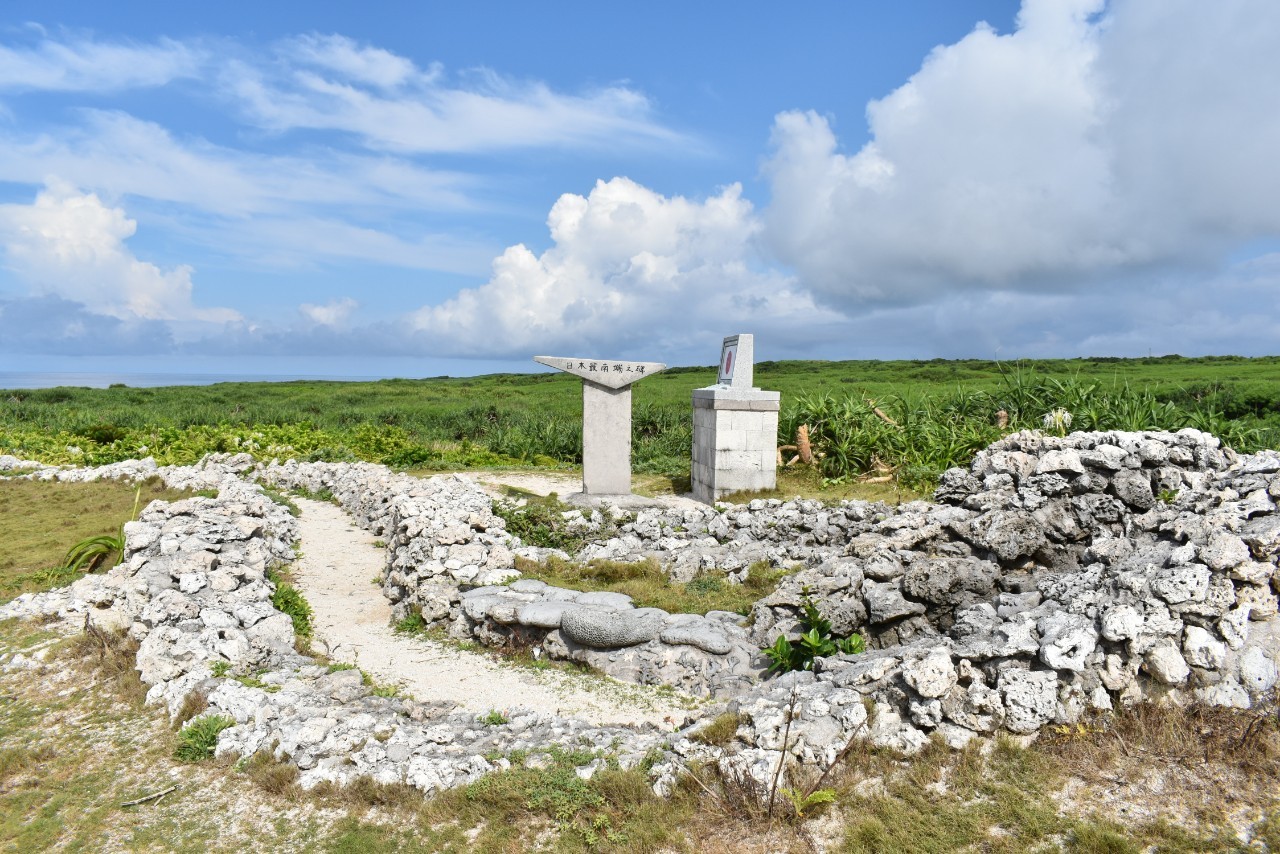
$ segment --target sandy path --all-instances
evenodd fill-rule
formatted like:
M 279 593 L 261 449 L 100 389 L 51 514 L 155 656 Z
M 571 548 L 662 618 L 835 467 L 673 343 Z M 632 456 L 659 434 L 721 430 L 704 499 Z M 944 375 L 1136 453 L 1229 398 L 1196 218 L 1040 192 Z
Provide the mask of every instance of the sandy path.
M 536 671 L 501 663 L 489 656 L 416 637 L 397 635 L 390 626 L 391 607 L 373 579 L 380 578 L 386 552 L 374 545 L 375 537 L 355 525 L 341 509 L 329 503 L 292 498 L 303 512 L 299 520 L 302 557 L 294 564 L 294 581 L 314 610 L 315 646 L 334 660 L 357 665 L 381 684 L 397 684 L 419 701 L 447 703 L 483 714 L 491 710 L 527 709 L 581 717 L 600 724 L 653 723 L 666 727 L 681 723 L 689 713 L 679 700 L 649 689 L 605 679 L 555 671 Z

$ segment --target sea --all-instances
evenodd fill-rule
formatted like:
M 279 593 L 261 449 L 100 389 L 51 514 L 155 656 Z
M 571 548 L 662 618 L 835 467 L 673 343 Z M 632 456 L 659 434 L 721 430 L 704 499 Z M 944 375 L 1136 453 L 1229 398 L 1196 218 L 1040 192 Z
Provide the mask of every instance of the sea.
M 115 384 L 136 387 L 211 385 L 226 382 L 283 382 L 301 380 L 342 381 L 357 382 L 384 379 L 378 376 L 347 376 L 288 374 L 235 375 L 231 374 L 71 372 L 38 372 L 0 371 L 0 389 L 34 389 L 64 387 L 106 388 Z

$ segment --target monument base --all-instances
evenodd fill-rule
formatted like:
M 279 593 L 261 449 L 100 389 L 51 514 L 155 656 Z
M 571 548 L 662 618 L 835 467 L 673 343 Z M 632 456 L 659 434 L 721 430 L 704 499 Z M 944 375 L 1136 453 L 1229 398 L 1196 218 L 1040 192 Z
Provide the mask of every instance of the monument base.
M 718 386 L 693 390 L 693 425 L 694 429 L 691 478 L 693 498 L 711 504 L 728 493 L 773 489 L 776 485 L 777 435 L 780 392 Z

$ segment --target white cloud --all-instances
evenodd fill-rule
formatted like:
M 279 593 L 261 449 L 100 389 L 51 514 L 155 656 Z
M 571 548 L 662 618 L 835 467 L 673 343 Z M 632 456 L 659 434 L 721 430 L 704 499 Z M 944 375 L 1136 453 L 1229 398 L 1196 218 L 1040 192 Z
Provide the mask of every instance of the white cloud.
M 86 110 L 84 127 L 25 137 L 0 132 L 0 181 L 25 182 L 38 175 L 56 175 L 71 183 L 116 198 L 128 196 L 157 202 L 166 208 L 164 226 L 195 243 L 273 266 L 305 266 L 328 260 L 360 260 L 415 268 L 481 274 L 492 256 L 493 243 L 458 235 L 434 234 L 412 220 L 430 211 L 475 212 L 479 206 L 467 195 L 476 189 L 474 178 L 450 171 L 434 170 L 394 156 L 321 152 L 293 155 L 267 155 L 216 146 L 202 140 L 179 140 L 163 127 L 122 113 Z
M 302 304 L 299 308 L 300 312 L 307 320 L 316 325 L 333 327 L 343 325 L 359 304 L 353 299 L 349 298 L 340 298 L 321 305 L 311 304 Z
M 1101 0 L 1025 0 L 1015 33 L 1000 36 L 983 24 L 956 44 L 936 48 L 910 81 L 866 109 L 872 139 L 855 154 L 842 154 L 828 120 L 811 113 L 782 113 L 775 124 L 769 172 L 774 196 L 766 215 L 770 245 L 826 300 L 843 305 L 923 303 L 963 289 L 1059 292 L 1176 263 L 1208 264 L 1241 241 L 1280 233 L 1280 161 L 1273 153 L 1280 149 L 1280 56 L 1269 37 L 1280 31 L 1280 6 L 1265 0 L 1225 0 L 1210 7 L 1190 0 L 1118 0 L 1104 11 Z
M 738 330 L 741 324 L 790 329 L 830 320 L 784 276 L 752 265 L 758 222 L 737 184 L 702 202 L 659 194 L 623 177 L 597 183 L 588 197 L 565 193 L 555 204 L 547 219 L 554 245 L 538 256 L 523 245 L 512 246 L 493 262 L 493 276 L 484 286 L 465 290 L 442 304 L 422 308 L 411 321 L 437 354 L 502 356 L 590 350 L 602 356 L 696 350 L 699 335 L 712 362 L 720 337 Z
M 203 49 L 166 38 L 150 44 L 93 41 L 89 38 L 60 41 L 44 39 L 36 46 L 24 47 L 0 45 L 0 90 L 73 91 L 99 92 L 130 88 L 160 86 L 179 78 L 197 76 L 206 57 Z
M 197 308 L 192 301 L 192 269 L 184 264 L 166 271 L 133 255 L 124 242 L 136 232 L 136 224 L 122 209 L 105 206 L 96 194 L 82 194 L 69 184 L 52 180 L 31 205 L 0 205 L 0 235 L 9 265 L 36 295 L 56 296 L 82 304 L 90 310 L 122 319 L 139 318 L 151 320 L 221 322 L 239 320 L 239 314 L 227 308 Z
M 224 89 L 242 106 L 250 120 L 276 132 L 300 129 L 338 131 L 353 134 L 373 149 L 403 152 L 484 152 L 544 146 L 693 145 L 693 141 L 655 122 L 648 97 L 625 86 L 610 86 L 579 94 L 559 92 L 539 81 L 517 81 L 485 68 L 468 70 L 451 83 L 438 63 L 424 69 L 385 50 L 360 45 L 343 36 L 310 36 L 285 40 L 278 50 L 284 61 L 275 65 L 234 61 L 223 74 Z
M 295 211 L 303 204 L 310 209 L 319 204 L 336 207 L 375 206 L 417 210 L 430 209 L 464 210 L 476 207 L 467 195 L 476 180 L 460 173 L 427 168 L 401 158 L 326 151 L 295 155 L 271 155 L 214 145 L 202 139 L 179 139 L 162 126 L 118 111 L 85 110 L 83 126 L 35 135 L 0 134 L 0 180 L 27 182 L 32 175 L 58 174 L 75 183 L 116 195 L 127 194 L 188 205 L 218 215 L 231 217 Z
M 393 88 L 420 74 L 413 62 L 383 49 L 360 45 L 347 37 L 335 34 L 328 35 L 310 34 L 297 37 L 283 43 L 281 52 L 298 61 L 335 72 L 349 79 L 383 88 Z

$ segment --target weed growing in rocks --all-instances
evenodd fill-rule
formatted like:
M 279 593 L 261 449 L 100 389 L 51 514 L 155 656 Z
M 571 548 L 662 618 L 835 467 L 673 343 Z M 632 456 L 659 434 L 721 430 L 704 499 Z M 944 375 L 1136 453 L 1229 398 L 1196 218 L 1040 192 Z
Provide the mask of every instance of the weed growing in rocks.
M 300 508 L 286 494 L 267 486 L 262 486 L 262 492 L 267 498 L 280 505 L 286 508 L 292 516 L 299 517 L 301 514 Z
M 832 623 L 822 615 L 812 600 L 807 597 L 801 603 L 802 612 L 799 620 L 801 631 L 799 638 L 794 644 L 784 635 L 780 635 L 773 646 L 764 648 L 762 652 L 771 661 L 770 672 L 777 673 L 813 669 L 815 659 L 838 654 L 857 654 L 866 650 L 863 638 L 857 632 L 841 639 L 832 635 Z
M 305 499 L 336 504 L 338 503 L 336 498 L 330 490 L 326 488 L 322 488 L 314 491 L 301 487 L 296 487 L 290 491 L 294 494 Z
M 208 707 L 208 697 L 203 691 L 197 690 L 189 693 L 185 696 L 172 725 L 175 730 L 180 730 L 186 723 L 207 711 Z
M 487 714 L 480 716 L 479 721 L 487 726 L 498 726 L 507 724 L 509 720 L 508 716 L 502 712 L 495 709 L 489 711 Z
M 178 743 L 174 753 L 176 759 L 186 762 L 198 762 L 213 757 L 217 742 L 218 734 L 234 725 L 235 721 L 231 717 L 223 715 L 204 715 L 190 721 L 178 734 Z
M 709 724 L 690 736 L 692 740 L 704 744 L 716 746 L 723 746 L 732 741 L 742 720 L 741 716 L 736 712 L 726 712 L 719 715 Z
M 521 539 L 525 544 L 546 548 L 558 549 L 572 554 L 580 550 L 588 541 L 587 535 L 581 529 L 571 529 L 562 514 L 572 508 L 560 502 L 554 493 L 546 498 L 521 492 L 519 501 L 494 501 L 493 512 L 505 521 L 507 531 Z M 608 533 L 600 532 L 601 536 L 607 537 Z
M 274 569 L 268 573 L 269 580 L 277 587 L 271 598 L 272 606 L 291 617 L 295 634 L 300 638 L 307 639 L 311 637 L 312 631 L 311 620 L 313 615 L 312 610 L 299 590 L 285 579 L 280 571 Z
M 68 644 L 72 657 L 89 658 L 95 661 L 98 671 L 107 678 L 121 696 L 138 708 L 144 703 L 147 689 L 139 677 L 136 658 L 140 643 L 124 629 L 107 631 L 92 623 L 86 613 L 83 633 L 72 637 Z

